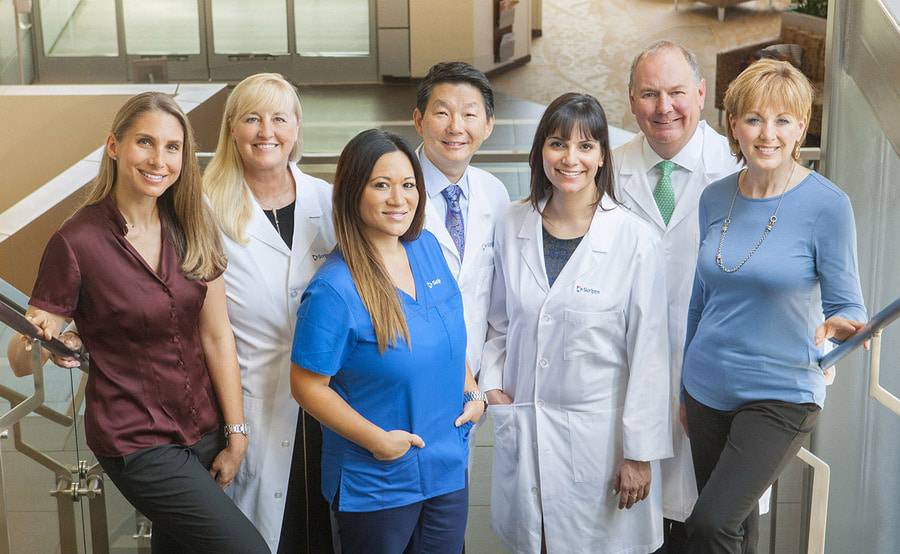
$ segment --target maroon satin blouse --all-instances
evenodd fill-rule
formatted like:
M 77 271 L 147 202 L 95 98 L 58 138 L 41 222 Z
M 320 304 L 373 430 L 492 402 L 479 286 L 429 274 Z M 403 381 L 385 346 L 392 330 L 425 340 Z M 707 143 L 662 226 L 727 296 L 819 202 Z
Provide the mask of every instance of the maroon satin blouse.
M 110 196 L 100 203 L 82 208 L 52 236 L 45 250 L 29 305 L 74 320 L 92 361 L 86 391 L 85 426 L 88 445 L 98 457 L 121 456 L 146 447 L 168 444 L 190 445 L 217 428 L 221 419 L 201 345 L 199 331 L 199 315 L 207 290 L 206 282 L 188 279 L 181 270 L 177 249 L 164 228 L 158 276 L 125 238 L 127 224 Z

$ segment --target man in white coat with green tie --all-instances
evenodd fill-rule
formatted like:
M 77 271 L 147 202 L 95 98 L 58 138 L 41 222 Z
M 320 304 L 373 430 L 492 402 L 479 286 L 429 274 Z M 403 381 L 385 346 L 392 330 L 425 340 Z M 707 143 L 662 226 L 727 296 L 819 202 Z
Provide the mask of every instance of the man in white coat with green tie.
M 495 224 L 509 203 L 509 195 L 501 181 L 488 172 L 469 165 L 473 156 L 492 132 L 494 123 L 494 98 L 490 83 L 481 71 L 464 62 L 442 62 L 433 66 L 417 88 L 417 108 L 413 114 L 415 126 L 423 142 L 418 151 L 428 195 L 425 226 L 438 240 L 452 274 L 456 277 L 463 299 L 467 339 L 467 361 L 477 379 L 487 330 L 487 317 L 493 273 L 493 238 Z
M 630 107 L 642 132 L 613 152 L 618 197 L 635 213 L 650 223 L 660 236 L 665 253 L 669 311 L 668 332 L 670 345 L 671 397 L 673 413 L 678 413 L 685 328 L 699 241 L 697 208 L 701 193 L 707 185 L 740 169 L 725 138 L 699 118 L 705 100 L 706 86 L 695 55 L 679 45 L 666 41 L 658 41 L 636 56 L 631 68 L 629 83 Z M 683 554 L 684 523 L 698 497 L 688 438 L 677 418 L 673 418 L 674 457 L 661 461 L 665 544 L 659 552 L 670 554 Z

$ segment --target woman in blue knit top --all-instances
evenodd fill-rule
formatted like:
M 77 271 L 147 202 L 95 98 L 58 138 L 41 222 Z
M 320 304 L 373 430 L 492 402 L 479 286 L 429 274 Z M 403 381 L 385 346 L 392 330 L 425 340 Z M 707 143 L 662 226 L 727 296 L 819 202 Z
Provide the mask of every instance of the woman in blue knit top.
M 700 497 L 687 524 L 691 554 L 755 552 L 756 536 L 744 536 L 745 521 L 758 517 L 757 499 L 780 474 L 812 430 L 825 398 L 825 378 L 818 365 L 823 340 L 842 341 L 860 330 L 866 317 L 858 276 L 854 219 L 848 196 L 826 178 L 797 162 L 811 112 L 813 89 L 801 72 L 786 62 L 762 60 L 749 67 L 730 86 L 725 97 L 729 141 L 736 156 L 747 164 L 744 170 L 710 185 L 700 198 L 699 215 L 701 242 L 688 320 L 683 373 L 683 402 Z

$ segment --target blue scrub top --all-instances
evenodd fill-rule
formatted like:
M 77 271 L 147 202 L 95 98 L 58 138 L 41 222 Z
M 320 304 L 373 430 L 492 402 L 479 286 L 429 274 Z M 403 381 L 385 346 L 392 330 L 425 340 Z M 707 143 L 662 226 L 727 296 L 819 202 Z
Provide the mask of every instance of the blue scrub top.
M 446 263 L 436 238 L 426 230 L 415 240 L 404 244 L 415 281 L 416 299 L 398 290 L 410 335 L 411 350 L 403 338 L 380 355 L 370 317 L 358 293 L 343 257 L 336 250 L 319 270 L 301 298 L 291 360 L 307 370 L 331 377 L 330 387 L 367 420 L 385 430 L 404 430 L 423 437 L 425 448 L 412 447 L 401 458 L 388 462 L 378 461 L 368 450 L 324 428 L 322 463 L 322 493 L 331 504 L 339 490 L 339 510 L 350 512 L 373 511 L 403 506 L 462 489 L 465 485 L 470 423 L 456 429 L 453 422 L 462 413 L 465 372 L 466 335 L 460 291 Z

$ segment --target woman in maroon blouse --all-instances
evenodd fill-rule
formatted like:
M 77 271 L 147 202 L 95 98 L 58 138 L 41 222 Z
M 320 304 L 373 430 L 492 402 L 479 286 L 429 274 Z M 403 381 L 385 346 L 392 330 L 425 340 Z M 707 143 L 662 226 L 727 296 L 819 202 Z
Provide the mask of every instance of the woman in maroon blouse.
M 92 359 L 86 394 L 85 425 L 88 444 L 111 479 L 130 502 L 153 522 L 152 549 L 154 553 L 190 551 L 248 553 L 269 552 L 263 538 L 222 491 L 233 479 L 247 448 L 238 365 L 221 275 L 226 263 L 217 229 L 203 201 L 191 130 L 186 117 L 172 98 L 160 93 L 143 93 L 129 100 L 116 115 L 97 176 L 82 207 L 52 236 L 46 248 L 26 315 L 48 337 L 57 336 L 67 320 L 72 318 Z M 21 373 L 25 342 L 14 338 L 10 346 L 11 364 Z

